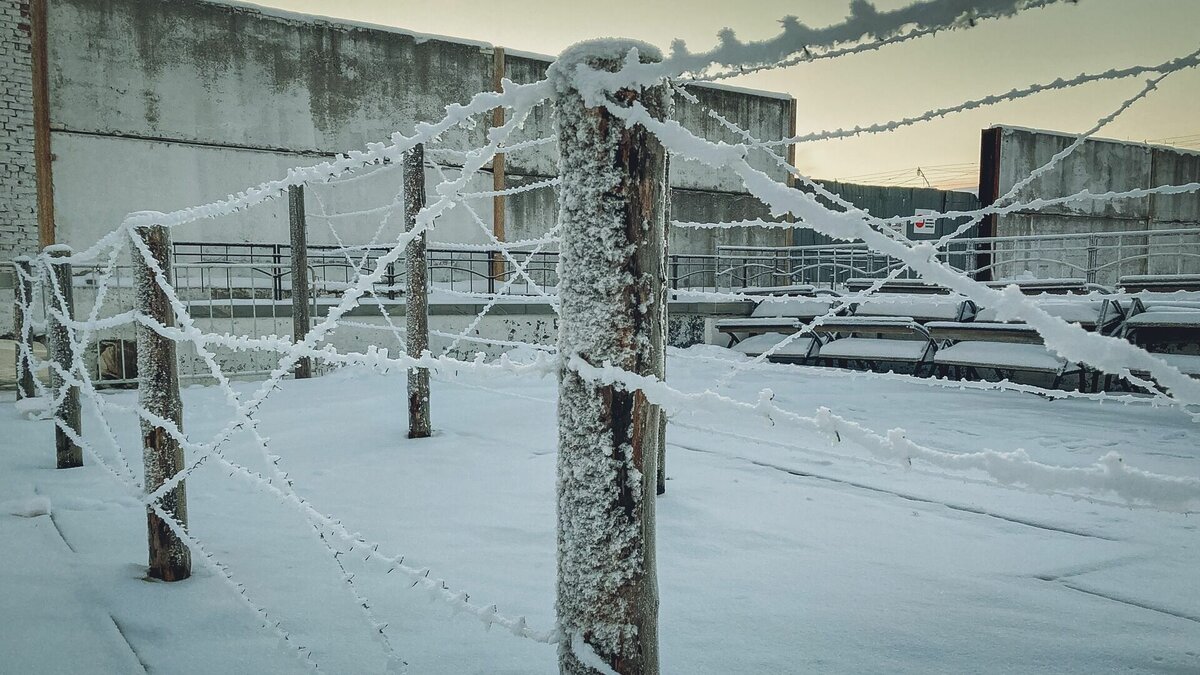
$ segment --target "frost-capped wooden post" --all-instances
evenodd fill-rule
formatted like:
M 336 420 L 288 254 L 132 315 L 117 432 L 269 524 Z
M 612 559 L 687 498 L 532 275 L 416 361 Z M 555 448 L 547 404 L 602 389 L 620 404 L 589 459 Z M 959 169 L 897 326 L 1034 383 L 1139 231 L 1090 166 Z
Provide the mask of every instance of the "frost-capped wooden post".
M 33 353 L 33 317 L 32 313 L 33 283 L 31 260 L 26 256 L 20 256 L 14 259 L 14 266 L 17 277 L 14 286 L 14 334 L 17 341 L 16 363 L 17 393 L 18 400 L 35 397 L 34 366 L 30 358 Z
M 72 264 L 65 262 L 59 262 L 54 259 L 70 257 L 74 251 L 68 246 L 59 244 L 48 246 L 44 249 L 50 287 L 49 308 L 47 312 L 48 325 L 47 329 L 50 357 L 55 366 L 51 368 L 51 390 L 59 402 L 55 410 L 56 438 L 56 465 L 59 469 L 79 467 L 83 465 L 82 449 L 65 430 L 69 428 L 77 438 L 81 432 L 81 405 L 79 388 L 66 382 L 63 373 L 69 374 L 73 367 L 73 351 L 70 337 L 71 333 L 60 317 L 71 321 L 74 317 L 73 282 Z
M 666 491 L 666 435 L 668 419 L 664 411 L 655 406 L 653 413 L 658 432 L 657 441 L 656 486 L 656 495 L 663 495 Z M 664 293 L 666 300 L 659 318 L 659 329 L 662 333 L 662 339 L 652 341 L 655 352 L 653 356 L 656 366 L 656 375 L 661 379 L 666 380 L 666 345 L 669 334 L 669 301 L 673 290 L 668 283 Z M 672 221 L 672 205 L 670 172 L 671 158 L 667 154 L 664 169 L 666 187 L 664 191 L 663 209 L 665 221 L 664 230 L 664 260 L 669 260 L 670 225 Z M 674 112 L 673 95 L 669 101 L 668 117 Z
M 152 415 L 173 425 L 175 433 L 182 434 L 182 405 L 180 396 L 175 341 L 140 323 L 137 328 L 138 380 L 139 405 Z M 188 578 L 192 572 L 190 550 L 162 517 L 153 508 L 147 507 L 149 576 L 166 581 L 176 581 Z M 143 418 L 141 422 L 146 492 L 150 495 L 184 469 L 184 454 L 180 443 L 165 427 Z M 140 250 L 135 249 L 133 253 L 136 299 L 139 312 L 167 328 L 175 327 L 175 311 L 155 270 Z M 136 228 L 135 236 L 142 237 L 167 286 L 173 283 L 170 238 L 167 228 L 156 225 Z M 185 481 L 181 481 L 164 493 L 157 503 L 182 528 L 187 528 L 187 506 Z
M 616 71 L 634 47 L 643 61 L 661 59 L 656 49 L 640 43 L 607 40 L 581 43 L 563 53 L 551 71 L 558 82 L 557 111 L 559 152 L 561 248 L 559 353 L 564 360 L 559 382 L 558 529 L 558 619 L 563 638 L 559 648 L 560 672 L 577 675 L 601 673 L 597 658 L 620 675 L 659 673 L 654 503 L 658 429 L 644 394 L 589 381 L 568 365 L 574 356 L 594 366 L 611 365 L 640 375 L 657 375 L 655 342 L 663 339 L 662 321 L 665 308 L 665 151 L 660 142 L 641 125 L 628 127 L 599 101 L 585 101 L 574 80 L 578 63 L 599 70 Z M 623 89 L 607 96 L 608 103 L 624 106 L 639 103 L 660 120 L 669 106 L 665 86 Z
M 422 233 L 409 242 L 406 251 L 406 348 L 409 355 L 416 357 L 427 351 L 429 345 L 427 300 L 428 280 L 426 258 L 426 235 Z M 415 228 L 417 215 L 426 204 L 423 145 L 418 144 L 404 155 L 402 166 L 406 230 Z M 409 438 L 425 438 L 431 436 L 429 371 L 425 368 L 408 368 Z
M 303 186 L 290 186 L 288 190 L 291 262 L 291 291 L 294 341 L 298 343 L 304 340 L 311 326 L 311 319 L 309 310 L 310 292 L 308 281 L 307 242 L 304 190 Z M 295 379 L 311 378 L 311 357 L 302 357 L 296 361 L 294 372 Z

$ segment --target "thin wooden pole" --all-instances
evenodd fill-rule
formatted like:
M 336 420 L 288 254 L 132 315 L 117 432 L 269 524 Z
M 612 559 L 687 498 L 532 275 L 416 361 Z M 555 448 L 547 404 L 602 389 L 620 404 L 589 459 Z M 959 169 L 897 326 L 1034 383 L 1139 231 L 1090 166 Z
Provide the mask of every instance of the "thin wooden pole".
M 291 292 L 294 341 L 298 343 L 304 339 L 311 327 L 310 304 L 311 299 L 308 281 L 307 236 L 304 190 L 303 186 L 290 186 L 289 191 L 289 210 L 291 261 Z M 294 373 L 296 379 L 311 378 L 311 358 L 303 357 L 296 362 Z
M 594 675 L 602 671 L 588 664 L 594 655 L 619 675 L 656 675 L 658 671 L 658 597 L 655 552 L 655 500 L 658 427 L 644 394 L 589 380 L 569 365 L 559 373 L 558 564 L 557 611 L 563 638 L 559 643 L 560 672 L 570 675 Z M 641 125 L 627 126 L 604 107 L 588 107 L 570 79 L 574 72 L 558 72 L 557 114 L 561 185 L 559 220 L 561 226 L 559 353 L 566 363 L 576 358 L 597 367 L 607 364 L 641 375 L 657 375 L 654 341 L 663 339 L 662 316 L 666 302 L 664 277 L 666 154 L 661 143 Z M 633 44 L 616 45 L 606 42 L 577 44 L 559 62 L 585 63 L 595 69 L 618 71 Z M 663 120 L 670 96 L 663 85 L 618 91 L 609 99 L 628 106 L 635 101 Z
M 666 377 L 666 345 L 669 332 L 669 301 L 672 288 L 666 288 L 665 293 L 666 301 L 662 307 L 656 327 L 658 334 L 652 338 L 653 358 L 656 376 L 665 381 Z M 666 491 L 666 436 L 668 419 L 664 411 L 659 406 L 653 406 L 651 413 L 653 424 L 657 429 L 656 495 L 663 495 Z M 666 155 L 664 172 L 666 184 L 663 209 L 665 221 L 663 243 L 663 251 L 664 261 L 669 260 L 670 223 L 673 217 L 671 213 L 672 202 L 670 176 L 670 155 Z M 674 112 L 674 103 L 672 99 L 669 114 Z
M 69 330 L 60 317 L 70 320 L 74 319 L 73 284 L 72 264 L 64 262 L 52 262 L 54 258 L 68 257 L 73 254 L 71 248 L 64 245 L 52 245 L 43 249 L 50 259 L 48 276 L 51 286 L 50 305 L 55 311 L 48 311 L 48 335 L 50 358 L 58 367 L 51 369 L 52 390 L 60 401 L 55 411 L 56 431 L 56 464 L 59 469 L 79 467 L 83 465 L 82 449 L 72 438 L 67 429 L 71 430 L 77 438 L 81 432 L 81 405 L 79 388 L 67 384 L 62 374 L 71 372 L 74 360 Z
M 506 201 L 504 195 L 498 194 L 493 197 L 493 234 L 498 241 L 502 242 L 506 241 Z M 505 50 L 501 47 L 495 47 L 493 53 L 493 70 L 492 87 L 494 91 L 502 91 L 502 82 L 505 72 Z M 506 155 L 498 152 L 493 159 L 493 190 L 498 192 L 506 189 Z M 494 284 L 504 282 L 506 275 L 505 259 L 501 252 L 497 251 L 491 254 L 491 269 L 490 276 Z M 505 123 L 505 110 L 503 106 L 499 106 L 492 110 L 492 127 L 502 127 Z
M 33 323 L 32 310 L 33 284 L 31 263 L 28 257 L 22 256 L 14 259 L 17 277 L 14 287 L 14 315 L 15 319 L 14 328 L 18 347 L 16 355 L 17 394 L 18 399 L 35 397 L 34 367 L 30 358 L 33 353 Z
M 56 241 L 51 143 L 47 37 L 48 33 L 47 5 L 50 0 L 31 0 L 30 9 L 33 123 L 34 129 L 34 154 L 38 229 L 40 246 L 45 247 L 53 245 Z
M 423 232 L 409 243 L 406 252 L 406 346 L 408 355 L 419 356 L 428 352 L 429 344 L 428 319 L 428 284 L 426 254 L 426 237 Z M 409 438 L 425 438 L 431 436 L 429 371 L 425 368 L 409 368 L 408 375 Z M 418 144 L 403 157 L 405 215 L 406 229 L 411 230 L 415 227 L 417 215 L 426 204 L 423 145 Z
M 139 404 L 149 413 L 169 423 L 179 435 L 183 433 L 183 413 L 180 395 L 175 342 L 140 323 L 137 330 Z M 139 250 L 133 252 L 137 304 L 140 312 L 168 328 L 175 327 L 175 313 L 162 282 L 168 286 L 173 283 L 170 236 L 164 226 L 138 227 L 136 234 L 143 239 L 161 273 L 162 280 Z M 189 549 L 170 526 L 152 507 L 147 507 L 149 577 L 166 581 L 178 581 L 191 576 L 191 558 Z M 148 495 L 154 492 L 184 469 L 184 454 L 180 444 L 166 426 L 141 419 L 145 476 L 145 489 Z M 158 500 L 159 507 L 185 530 L 188 522 L 185 481 L 181 480 Z

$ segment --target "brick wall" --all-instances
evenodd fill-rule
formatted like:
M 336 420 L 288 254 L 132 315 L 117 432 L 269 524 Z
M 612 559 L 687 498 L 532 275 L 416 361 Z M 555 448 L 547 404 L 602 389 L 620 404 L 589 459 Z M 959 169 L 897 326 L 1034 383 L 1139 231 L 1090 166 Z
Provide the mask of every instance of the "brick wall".
M 28 0 L 0 0 L 0 290 L 0 336 L 12 330 L 11 302 L 12 273 L 6 262 L 15 255 L 36 252 L 38 241 L 35 176 L 29 5 Z

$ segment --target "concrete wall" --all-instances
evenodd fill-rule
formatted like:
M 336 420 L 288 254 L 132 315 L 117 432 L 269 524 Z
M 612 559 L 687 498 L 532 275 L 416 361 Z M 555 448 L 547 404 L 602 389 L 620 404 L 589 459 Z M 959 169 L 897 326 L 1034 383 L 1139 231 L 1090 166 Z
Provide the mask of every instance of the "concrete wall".
M 29 9 L 28 0 L 0 0 L 0 261 L 7 261 L 15 255 L 32 252 L 37 248 L 36 181 L 33 148 L 34 144 Z M 12 324 L 11 291 L 14 276 L 7 264 L 0 264 L 0 335 L 9 332 Z
M 1137 199 L 1077 202 L 995 217 L 992 231 L 996 236 L 1086 234 L 1097 235 L 1068 243 L 1050 242 L 997 249 L 995 277 L 1005 279 L 1028 271 L 1041 277 L 1080 276 L 1090 269 L 1093 282 L 1114 285 L 1119 276 L 1130 274 L 1200 273 L 1200 244 L 1194 236 L 1148 234 L 1160 230 L 1200 227 L 1200 195 L 1195 193 Z M 1018 192 L 1016 202 L 1069 195 L 1085 189 L 1097 193 L 1200 181 L 1200 152 L 1144 144 L 1090 139 L 1057 167 Z M 994 170 L 1000 196 L 1075 141 L 1073 136 L 1048 131 L 1000 127 L 998 160 Z M 1113 236 L 1114 232 L 1149 232 L 1145 235 Z M 1065 265 L 1040 259 L 1061 258 Z
M 137 0 L 50 0 L 50 76 L 58 239 L 82 249 L 116 226 L 129 210 L 169 210 L 218 199 L 246 186 L 281 176 L 288 167 L 318 162 L 335 153 L 388 138 L 394 130 L 409 131 L 415 122 L 441 120 L 445 107 L 491 87 L 493 51 L 490 45 L 197 1 Z M 788 133 L 791 98 L 698 86 L 693 90 L 703 103 L 766 139 Z M 176 240 L 282 242 L 287 204 L 269 203 L 232 217 L 198 223 L 176 230 Z M 680 161 L 671 172 L 681 210 L 703 215 L 710 204 L 730 216 L 727 204 L 750 202 L 728 197 L 743 192 L 735 178 Z M 558 209 L 551 190 L 543 190 L 507 199 L 508 239 L 535 237 L 553 225 Z M 398 189 L 398 174 L 389 180 L 368 180 L 325 191 L 338 193 L 336 210 L 368 209 L 390 202 Z M 557 166 L 556 147 L 550 143 L 511 156 L 507 160 L 510 186 L 555 175 Z M 444 242 L 483 242 L 487 237 L 462 208 L 440 219 L 432 240 Z M 540 80 L 551 60 L 517 52 L 506 57 L 506 76 L 519 83 Z M 676 114 L 690 129 L 713 139 L 732 140 L 700 107 L 681 101 Z M 516 140 L 553 135 L 553 120 L 549 104 L 538 107 Z M 469 129 L 455 129 L 443 137 L 443 147 L 468 148 L 484 144 L 484 123 Z M 379 222 L 344 220 L 338 234 L 348 242 L 367 242 Z M 764 246 L 780 243 L 777 232 L 757 232 L 750 237 Z M 472 201 L 485 223 L 491 224 L 491 199 Z M 310 225 L 312 241 L 333 239 L 327 227 Z M 782 180 L 784 172 L 760 156 L 755 163 Z M 482 176 L 471 190 L 491 190 L 490 177 Z M 678 249 L 700 247 L 677 242 Z
M 828 191 L 877 217 L 912 216 L 917 209 L 931 209 L 939 212 L 956 211 L 966 211 L 978 209 L 978 199 L 973 193 L 922 188 L 863 185 L 833 181 L 821 182 Z M 933 232 L 916 231 L 910 223 L 905 230 L 905 235 L 914 240 L 935 239 L 953 231 L 968 219 L 939 219 Z M 831 239 L 806 228 L 795 228 L 793 246 L 832 243 Z M 962 236 L 974 236 L 975 230 L 970 230 Z

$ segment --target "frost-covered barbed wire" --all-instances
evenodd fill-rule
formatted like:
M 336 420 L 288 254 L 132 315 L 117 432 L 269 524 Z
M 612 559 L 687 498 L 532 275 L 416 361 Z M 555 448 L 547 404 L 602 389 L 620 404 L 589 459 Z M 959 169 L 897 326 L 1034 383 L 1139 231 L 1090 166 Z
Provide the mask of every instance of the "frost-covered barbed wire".
M 824 48 L 808 47 L 801 49 L 799 54 L 771 63 L 755 66 L 740 65 L 728 70 L 701 76 L 690 77 L 688 82 L 712 82 L 739 77 L 765 71 L 790 67 L 808 62 L 832 59 L 876 50 L 915 39 L 935 35 L 946 30 L 945 26 L 935 26 L 915 29 L 885 38 L 868 41 L 842 48 Z M 985 20 L 999 18 L 1005 15 L 992 14 L 984 15 L 976 14 L 967 24 L 971 26 Z M 1058 0 L 1049 0 L 1041 2 L 1028 2 L 1024 7 L 1025 11 L 1052 4 Z
M 513 266 L 515 273 L 500 290 L 498 295 L 502 295 L 509 289 L 516 278 L 524 279 L 533 292 L 548 302 L 557 315 L 559 311 L 557 298 L 548 294 L 527 272 L 528 267 L 546 244 L 539 243 L 523 262 L 518 262 L 508 248 L 504 247 L 491 228 L 483 220 L 471 204 L 466 201 L 460 201 L 461 205 L 475 224 L 489 240 L 489 244 L 495 246 L 507 263 Z M 548 243 L 553 240 L 560 228 L 554 227 L 541 238 Z M 491 309 L 495 303 L 491 302 L 477 315 L 475 326 Z M 446 180 L 443 168 L 435 161 L 430 162 L 441 179 Z M 489 278 L 492 272 L 489 268 Z
M 560 177 L 553 177 L 519 186 L 500 190 L 484 191 L 463 194 L 464 199 L 474 199 L 491 198 L 501 196 L 509 196 L 546 188 L 556 187 L 562 183 Z
M 968 221 L 931 244 L 931 261 L 936 261 L 936 254 L 942 247 L 980 222 L 988 210 L 1014 209 L 1016 196 L 1038 178 L 1052 170 L 1083 145 L 1085 141 L 1154 90 L 1161 81 L 1179 69 L 1168 69 L 1147 82 L 1135 95 L 1125 100 L 1111 113 L 1099 119 L 1093 127 L 1077 137 L 1071 144 L 1010 188 L 1008 192 L 986 208 L 953 215 L 944 212 L 936 217 L 969 217 Z M 885 225 L 892 222 L 907 222 L 923 217 L 877 218 L 827 190 L 820 184 L 804 175 L 771 148 L 766 147 L 746 130 L 709 108 L 707 113 L 726 128 L 741 136 L 751 148 L 762 150 L 791 176 L 799 180 L 817 195 L 829 200 L 845 209 L 840 215 L 861 218 L 868 228 L 910 247 L 915 245 L 905 237 Z M 752 363 L 760 363 L 830 319 L 855 301 L 868 297 L 909 266 L 897 265 L 886 275 L 876 280 L 867 288 L 851 296 L 839 298 L 823 315 L 816 317 L 754 358 Z M 1154 387 L 1152 383 L 1128 370 L 1118 374 L 1160 396 L 1166 396 Z M 1194 191 L 1198 186 L 1164 186 L 1160 188 L 1166 193 Z M 724 375 L 718 383 L 719 388 L 730 381 L 743 369 L 735 368 Z M 1035 199 L 1022 207 L 1027 210 L 1045 208 L 1044 200 Z M 1176 61 L 1193 65 L 1200 54 L 1198 50 Z M 1134 190 L 1129 196 L 1146 196 L 1145 190 Z M 1085 190 L 1071 197 L 1091 197 L 1091 193 Z M 1119 193 L 1111 192 L 1104 197 L 1114 200 Z M 683 91 L 695 104 L 700 102 Z
M 321 672 L 320 667 L 313 657 L 312 650 L 298 641 L 282 626 L 282 622 L 274 619 L 263 607 L 252 600 L 245 585 L 235 579 L 228 566 L 217 559 L 215 555 L 169 513 L 156 503 L 146 504 L 188 548 L 198 555 L 198 559 L 207 567 L 214 571 L 224 584 L 231 588 L 244 605 L 259 617 L 261 628 L 270 629 L 280 640 L 281 645 L 297 655 L 308 669 L 314 672 Z
M 177 341 L 192 344 L 234 409 L 233 421 L 207 445 L 192 443 L 175 428 L 172 436 L 195 455 L 201 455 L 183 471 L 172 477 L 159 489 L 142 498 L 153 507 L 164 494 L 204 463 L 204 459 L 220 453 L 220 447 L 235 429 L 247 428 L 267 460 L 271 460 L 265 441 L 257 430 L 257 421 L 252 417 L 254 400 L 242 402 L 232 389 L 208 345 L 218 345 L 247 348 L 272 348 L 283 355 L 279 368 L 271 376 L 276 380 L 288 366 L 287 360 L 302 352 L 298 347 L 311 347 L 316 344 L 311 330 L 306 340 L 312 344 L 298 343 L 280 338 L 273 339 L 239 340 L 229 336 L 220 337 L 200 331 L 191 319 L 186 307 L 170 285 L 145 244 L 131 228 L 124 228 L 135 246 L 135 253 L 144 259 L 154 278 L 153 282 L 165 291 L 178 325 L 167 328 L 135 311 L 101 320 L 95 317 L 101 303 L 97 303 L 91 319 L 83 322 L 70 322 L 73 329 L 95 330 L 101 328 L 135 321 Z M 466 601 L 466 593 L 461 593 L 450 599 L 457 610 L 470 610 L 487 625 L 500 624 L 522 637 L 531 637 L 544 642 L 551 641 L 554 636 L 552 632 L 541 634 L 527 628 L 524 619 L 501 616 L 494 606 L 477 606 Z M 437 215 L 462 198 L 461 193 L 470 172 L 465 170 L 463 177 L 458 181 L 444 183 L 439 190 L 439 202 L 418 215 L 418 227 L 422 230 L 429 229 Z M 378 281 L 378 269 L 369 275 L 361 274 L 361 266 L 368 256 L 364 255 L 363 260 L 359 261 L 360 272 L 353 287 L 347 290 L 338 306 L 331 314 L 356 303 L 364 292 L 370 292 L 373 283 Z M 369 602 L 353 586 L 352 578 L 341 565 L 337 555 L 333 555 L 346 586 L 387 646 L 387 639 L 382 626 L 373 620 Z M 79 356 L 87 340 L 75 338 L 71 340 L 76 361 L 74 369 L 80 377 L 75 378 L 73 372 L 64 373 L 68 382 L 86 385 L 89 379 L 86 369 L 82 367 Z M 419 584 L 433 591 L 449 592 L 444 582 L 428 579 L 428 571 L 405 569 L 411 573 L 422 572 Z M 411 231 L 400 236 L 394 247 L 380 260 L 386 265 L 388 255 L 395 256 L 417 232 Z M 279 473 L 271 479 L 283 487 L 278 489 L 286 495 L 291 488 L 285 474 Z M 270 379 L 256 394 L 259 403 L 274 381 Z M 98 453 L 88 453 L 97 457 L 96 461 L 118 477 L 119 473 L 100 458 Z M 171 421 L 152 418 L 154 423 L 167 429 L 173 429 Z M 486 152 L 478 155 L 474 163 L 481 164 L 491 158 Z M 506 131 L 510 131 L 523 121 L 521 115 L 517 114 L 512 124 Z M 470 368 L 477 364 L 455 363 L 454 369 Z M 497 134 L 492 137 L 492 148 L 502 140 L 503 135 Z M 87 391 L 89 400 L 100 400 L 95 391 Z M 389 648 L 389 663 L 397 662 Z M 144 418 L 151 415 L 142 409 L 139 414 Z M 99 407 L 98 414 L 104 417 L 104 407 Z M 324 355 L 329 355 L 329 350 L 317 350 Z M 109 286 L 105 280 L 102 285 L 105 289 Z M 379 211 L 392 211 L 386 208 Z
M 429 334 L 433 336 L 459 340 L 465 342 L 494 346 L 535 349 L 541 351 L 554 352 L 555 346 L 512 340 L 506 340 L 467 335 L 466 336 L 456 333 L 430 329 Z M 370 323 L 351 321 L 342 321 L 340 325 L 344 327 L 380 331 L 391 331 L 388 327 Z
M 508 289 L 512 287 L 520 277 L 517 273 L 507 279 L 494 296 L 473 319 L 455 338 L 443 351 L 444 355 L 452 352 L 462 340 L 466 339 L 478 326 L 483 319 L 507 293 Z M 541 250 L 544 245 L 540 244 L 529 253 L 524 261 L 516 264 L 521 274 L 525 274 L 525 269 Z M 557 299 L 552 299 L 551 304 L 557 314 L 559 310 Z M 542 295 L 548 299 L 552 298 L 542 290 Z M 558 230 L 557 225 L 551 232 Z M 535 282 L 534 287 L 540 290 Z
M 1043 93 L 1066 89 L 1097 82 L 1129 78 L 1150 73 L 1168 73 L 1195 67 L 1200 64 L 1200 55 L 1193 54 L 1150 66 L 1133 66 L 1125 68 L 1116 68 L 1096 73 L 1083 73 L 1071 78 L 1059 78 L 1050 82 L 1031 85 L 966 101 L 955 105 L 932 109 L 921 114 L 889 121 L 846 129 L 842 128 L 802 134 L 776 140 L 762 141 L 763 145 L 769 147 L 848 138 L 866 134 L 873 134 L 889 132 L 905 127 L 937 119 L 948 115 L 1021 99 Z
M 817 29 L 806 26 L 793 16 L 781 18 L 782 31 L 776 37 L 762 41 L 742 42 L 730 28 L 718 32 L 719 44 L 710 51 L 691 53 L 680 39 L 672 43 L 670 56 L 657 63 L 640 63 L 638 58 L 627 60 L 617 72 L 595 71 L 582 63 L 557 61 L 550 69 L 567 70 L 589 106 L 597 105 L 605 93 L 628 87 L 651 86 L 665 78 L 675 79 L 687 74 L 702 76 L 714 65 L 737 69 L 776 64 L 806 50 L 837 47 L 873 38 L 879 40 L 901 36 L 907 31 L 955 30 L 973 27 L 982 19 L 1010 17 L 1021 12 L 1073 0 L 921 0 L 895 10 L 880 12 L 867 0 L 854 0 L 850 5 L 850 14 L 844 22 Z
M 904 243 L 871 227 L 869 223 L 852 214 L 832 211 L 820 204 L 813 195 L 794 190 L 751 166 L 746 159 L 749 147 L 715 143 L 697 136 L 677 123 L 658 121 L 638 102 L 624 108 L 601 100 L 598 104 L 606 106 L 610 114 L 630 124 L 641 124 L 654 133 L 669 151 L 701 162 L 718 169 L 730 169 L 737 174 L 748 191 L 768 206 L 773 215 L 790 213 L 818 232 L 840 239 L 861 239 L 871 248 L 911 267 L 925 279 L 968 297 L 980 305 L 996 308 L 1002 320 L 1020 319 L 1038 331 L 1048 348 L 1069 360 L 1087 363 L 1108 372 L 1124 375 L 1133 371 L 1147 371 L 1181 403 L 1200 404 L 1200 385 L 1175 367 L 1130 343 L 1091 333 L 1050 314 L 1023 296 L 1017 288 L 997 290 L 959 273 L 937 259 L 937 249 L 926 243 Z
M 370 243 L 363 251 L 363 255 L 357 264 L 353 261 L 351 254 L 332 220 L 326 220 L 328 227 L 338 246 L 336 250 L 342 254 L 356 276 L 360 276 L 369 258 L 370 247 L 375 245 L 386 224 L 386 219 L 376 230 Z M 407 343 L 401 338 L 400 329 L 395 323 L 385 304 L 378 294 L 380 289 L 373 285 L 369 287 L 369 293 L 376 301 L 377 306 L 387 325 L 398 343 L 403 346 Z M 403 199 L 403 187 L 392 200 L 393 210 L 402 205 Z M 313 193 L 321 213 L 326 213 L 326 207 L 319 194 Z M 391 217 L 390 211 L 387 217 Z
M 768 423 L 783 421 L 798 424 L 820 433 L 837 442 L 849 440 L 879 457 L 908 465 L 915 459 L 940 468 L 958 471 L 981 471 L 1001 484 L 1021 484 L 1038 491 L 1086 492 L 1111 493 L 1129 501 L 1140 502 L 1170 510 L 1185 509 L 1200 501 L 1200 478 L 1157 474 L 1126 465 L 1118 453 L 1110 452 L 1091 466 L 1057 466 L 1036 461 L 1025 451 L 1000 452 L 989 450 L 971 453 L 953 453 L 918 444 L 905 436 L 904 430 L 896 428 L 881 435 L 860 424 L 834 414 L 822 406 L 815 416 L 807 417 L 779 407 L 773 400 L 774 394 L 768 389 L 761 390 L 755 403 L 742 401 L 708 390 L 696 393 L 685 393 L 652 376 L 640 375 L 606 364 L 595 366 L 577 355 L 566 356 L 566 366 L 590 382 L 641 392 L 649 402 L 659 406 L 671 416 L 682 412 L 738 410 L 758 416 Z
M 529 148 L 554 143 L 558 140 L 553 135 L 516 143 L 507 144 L 499 149 L 497 154 L 501 154 L 510 155 Z M 467 158 L 473 150 L 463 150 L 450 148 L 432 147 L 428 147 L 425 152 L 450 157 L 462 160 Z
M 347 151 L 334 159 L 307 166 L 290 169 L 284 178 L 266 181 L 219 200 L 170 212 L 141 211 L 128 214 L 119 227 L 108 233 L 88 249 L 61 260 L 73 263 L 87 262 L 125 236 L 126 231 L 139 226 L 160 225 L 170 228 L 200 220 L 227 216 L 279 197 L 290 187 L 333 179 L 347 172 L 388 162 L 397 163 L 406 152 L 418 144 L 435 142 L 443 133 L 477 116 L 499 107 L 529 110 L 553 93 L 552 83 L 545 79 L 529 84 L 518 84 L 504 78 L 500 92 L 489 91 L 476 94 L 465 104 L 452 104 L 445 107 L 446 115 L 436 123 L 417 123 L 412 135 L 407 136 L 399 132 L 393 133 L 389 143 L 375 142 L 366 144 L 366 150 Z M 485 162 L 480 163 L 468 153 L 467 164 L 476 164 L 478 169 L 499 150 L 490 139 L 501 127 L 488 130 L 489 143 Z M 511 130 L 503 134 L 506 139 Z
M 832 368 L 809 368 L 804 371 L 805 376 L 839 379 L 885 380 L 908 384 L 917 384 L 934 388 L 967 391 L 1005 391 L 1035 395 L 1051 400 L 1077 399 L 1128 405 L 1144 405 L 1158 408 L 1164 399 L 1153 395 L 1125 394 L 1112 394 L 1105 392 L 1085 392 L 1048 388 L 1014 382 L 1007 379 L 995 381 L 979 381 L 954 379 L 947 377 L 914 377 L 910 375 L 889 372 L 883 373 Z M 785 374 L 792 365 L 769 362 L 753 362 L 749 360 L 733 359 L 689 353 L 685 350 L 672 348 L 668 351 L 672 357 L 715 365 L 724 368 L 734 368 L 740 364 L 744 370 L 780 374 Z M 872 300 L 883 300 L 883 296 L 877 296 Z

